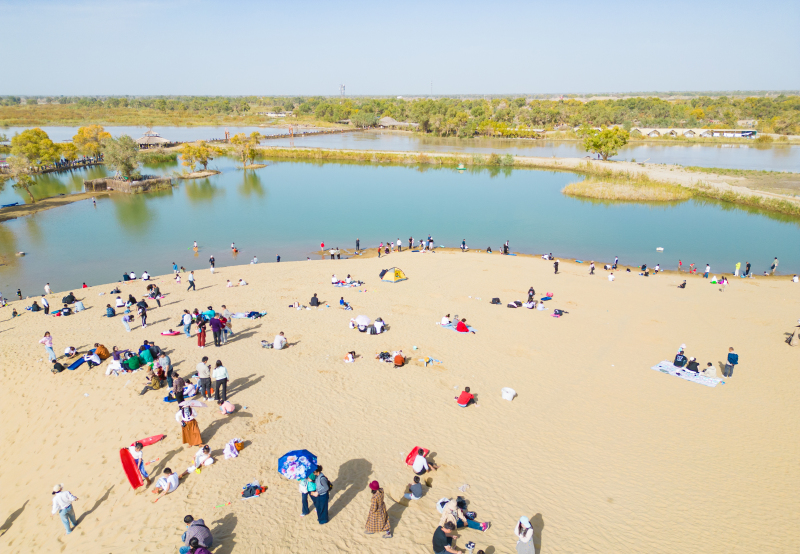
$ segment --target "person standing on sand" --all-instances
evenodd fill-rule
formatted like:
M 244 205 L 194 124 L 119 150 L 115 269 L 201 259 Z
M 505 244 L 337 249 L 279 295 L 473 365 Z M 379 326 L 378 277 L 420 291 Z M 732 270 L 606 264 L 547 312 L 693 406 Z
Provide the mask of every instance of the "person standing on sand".
M 554 269 L 555 274 L 558 274 L 559 260 L 556 260 L 554 263 Z
M 746 262 L 745 267 L 745 275 L 746 277 L 750 275 L 751 268 L 751 264 L 748 262 Z
M 739 355 L 734 353 L 734 348 L 730 346 L 727 358 L 727 362 L 723 372 L 723 376 L 728 377 L 732 377 L 734 366 L 738 364 Z
M 591 261 L 590 266 L 590 275 L 594 275 L 595 267 L 595 265 L 593 261 Z
M 50 293 L 51 295 L 51 289 L 49 283 L 46 283 L 45 288 L 44 286 L 45 294 L 49 295 Z
M 203 356 L 201 363 L 197 363 L 196 369 L 198 380 L 198 392 L 203 395 L 205 401 L 209 400 L 211 392 L 211 373 L 210 366 L 205 362 L 208 362 L 208 356 Z
M 316 491 L 310 492 L 316 510 L 319 524 L 322 525 L 328 523 L 328 512 L 329 492 L 333 486 L 322 472 L 323 470 L 322 466 L 318 465 L 314 472 L 316 479 Z
M 384 498 L 384 492 L 377 481 L 373 481 L 368 485 L 372 493 L 367 521 L 365 527 L 365 534 L 373 534 L 377 532 L 384 532 L 383 538 L 392 538 L 391 530 Z
M 209 259 L 210 266 L 212 269 L 215 268 L 215 259 L 213 255 L 211 255 Z
M 198 341 L 198 345 L 201 349 L 205 347 L 206 335 L 206 321 L 199 318 L 197 324 L 198 328 L 197 337 Z
M 21 299 L 22 301 L 22 295 L 21 290 L 19 287 L 17 291 L 17 295 L 20 301 Z
M 188 339 L 191 337 L 190 331 L 192 322 L 192 316 L 188 310 L 184 309 L 184 314 L 182 319 L 184 327 L 184 331 Z
M 401 241 L 398 236 L 397 243 L 397 251 L 400 252 L 402 251 L 402 245 Z
M 214 343 L 215 347 L 220 347 L 222 340 L 222 332 L 223 326 L 221 322 L 215 312 L 209 321 L 212 330 L 213 338 Z
M 57 358 L 54 352 L 53 347 L 53 342 L 52 337 L 49 331 L 47 331 L 42 339 L 40 339 L 39 343 L 44 345 L 49 357 L 49 362 L 54 362 Z
M 613 270 L 617 270 L 618 261 L 618 257 L 615 256 L 615 258 L 613 266 Z
M 176 400 L 180 405 L 184 400 L 183 391 L 185 384 L 185 380 L 179 376 L 178 372 L 173 370 L 173 387 L 172 389 Z
M 58 513 L 65 528 L 67 535 L 71 533 L 77 525 L 75 514 L 72 503 L 79 499 L 73 495 L 68 491 L 63 491 L 63 484 L 58 484 L 52 489 L 53 501 L 51 517 Z
M 179 270 L 177 265 L 174 261 L 173 264 L 173 272 L 176 276 L 179 272 Z
M 217 360 L 214 368 L 213 375 L 215 383 L 215 399 L 219 405 L 227 401 L 227 384 L 229 380 L 229 376 L 226 368 L 222 364 L 221 360 Z
M 774 275 L 779 263 L 779 261 L 777 257 L 776 258 L 775 256 L 774 261 L 771 267 L 771 274 Z
M 409 243 L 408 251 L 413 249 L 413 237 L 409 237 L 408 241 Z
M 141 324 L 142 328 L 146 328 L 147 326 L 146 322 L 147 318 L 147 310 L 144 306 L 140 307 L 138 311 L 141 318 Z
M 360 249 L 360 240 L 358 237 L 356 240 L 356 251 L 357 253 Z
M 735 266 L 734 276 L 737 277 L 739 276 L 739 272 L 741 267 L 741 263 L 739 262 L 737 262 Z
M 709 277 L 710 270 L 710 266 L 711 265 L 707 264 L 705 269 L 704 276 L 706 279 Z
M 225 336 L 225 341 L 227 341 L 227 335 L 229 334 L 234 337 L 234 333 L 232 330 L 232 322 L 233 314 L 227 309 L 226 305 L 222 305 L 223 310 L 222 315 L 226 320 L 225 328 L 224 328 L 223 332 Z
M 187 289 L 187 291 L 191 289 L 196 291 L 195 284 L 194 272 L 192 270 L 188 278 L 189 285 Z
M 50 308 L 49 301 L 46 299 L 45 295 L 42 295 L 42 302 L 44 310 L 44 313 L 46 316 L 49 312 L 49 306 Z

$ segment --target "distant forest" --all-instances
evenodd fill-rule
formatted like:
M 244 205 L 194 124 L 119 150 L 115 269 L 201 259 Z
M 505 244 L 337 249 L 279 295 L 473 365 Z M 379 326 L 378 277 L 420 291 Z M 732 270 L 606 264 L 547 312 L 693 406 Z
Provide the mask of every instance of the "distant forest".
M 179 96 L 163 97 L 0 97 L 0 125 L 41 124 L 70 124 L 88 119 L 98 122 L 125 124 L 163 124 L 252 123 L 268 121 L 267 113 L 288 115 L 287 121 L 333 124 L 347 120 L 360 127 L 375 125 L 382 116 L 417 124 L 416 131 L 441 136 L 473 137 L 479 135 L 498 135 L 523 136 L 526 131 L 534 129 L 549 130 L 587 125 L 594 127 L 619 125 L 629 129 L 633 126 L 656 127 L 700 127 L 737 128 L 742 120 L 763 132 L 791 135 L 800 134 L 800 96 L 782 94 L 777 96 L 697 96 L 677 99 L 642 96 L 616 99 L 579 100 L 575 98 L 541 99 L 528 96 L 508 97 L 437 97 L 433 98 L 371 97 L 261 97 L 257 96 L 229 97 Z

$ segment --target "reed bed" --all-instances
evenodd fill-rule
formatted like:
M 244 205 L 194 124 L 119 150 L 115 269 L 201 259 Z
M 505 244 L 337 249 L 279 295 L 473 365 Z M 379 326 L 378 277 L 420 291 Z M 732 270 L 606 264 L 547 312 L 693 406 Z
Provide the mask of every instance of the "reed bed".
M 678 185 L 654 181 L 644 176 L 633 176 L 624 174 L 618 175 L 596 177 L 592 176 L 582 181 L 569 184 L 562 190 L 565 195 L 617 201 L 654 202 L 671 202 L 688 200 L 694 195 L 692 190 Z

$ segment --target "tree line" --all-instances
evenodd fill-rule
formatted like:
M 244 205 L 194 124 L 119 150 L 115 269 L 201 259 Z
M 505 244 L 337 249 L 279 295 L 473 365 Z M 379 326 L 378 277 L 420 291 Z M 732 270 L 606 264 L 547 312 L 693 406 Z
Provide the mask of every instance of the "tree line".
M 262 96 L 226 97 L 191 96 L 154 97 L 47 97 L 45 101 L 75 106 L 79 108 L 137 110 L 149 109 L 166 114 L 185 116 L 197 115 L 254 116 L 254 111 L 263 112 L 290 113 L 296 118 L 333 123 L 348 120 L 356 126 L 367 127 L 375 125 L 379 118 L 386 117 L 418 124 L 417 132 L 465 138 L 484 135 L 525 136 L 532 129 L 574 128 L 583 125 L 597 127 L 618 125 L 628 130 L 633 126 L 650 127 L 704 127 L 729 128 L 738 127 L 739 120 L 756 120 L 758 130 L 783 134 L 800 134 L 800 96 L 782 95 L 775 97 L 758 97 L 698 96 L 690 99 L 670 100 L 654 97 L 637 97 L 583 102 L 575 99 L 552 100 L 523 97 L 490 98 L 389 98 L 367 97 L 266 97 Z M 15 106 L 21 103 L 21 97 L 0 97 L 0 105 Z

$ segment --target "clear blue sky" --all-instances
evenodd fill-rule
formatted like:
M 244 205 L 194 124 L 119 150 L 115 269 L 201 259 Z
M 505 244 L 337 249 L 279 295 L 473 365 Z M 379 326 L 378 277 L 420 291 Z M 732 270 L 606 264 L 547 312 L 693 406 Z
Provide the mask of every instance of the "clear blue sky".
M 800 0 L 650 2 L 646 1 L 599 2 L 582 0 L 349 2 L 296 0 L 292 2 L 177 0 L 116 2 L 112 0 L 0 1 L 0 24 L 3 50 L 0 94 L 61 95 L 103 94 L 130 95 L 288 95 L 335 95 L 343 82 L 349 95 L 390 94 L 429 94 L 432 80 L 434 94 L 564 93 L 642 91 L 800 89 Z

